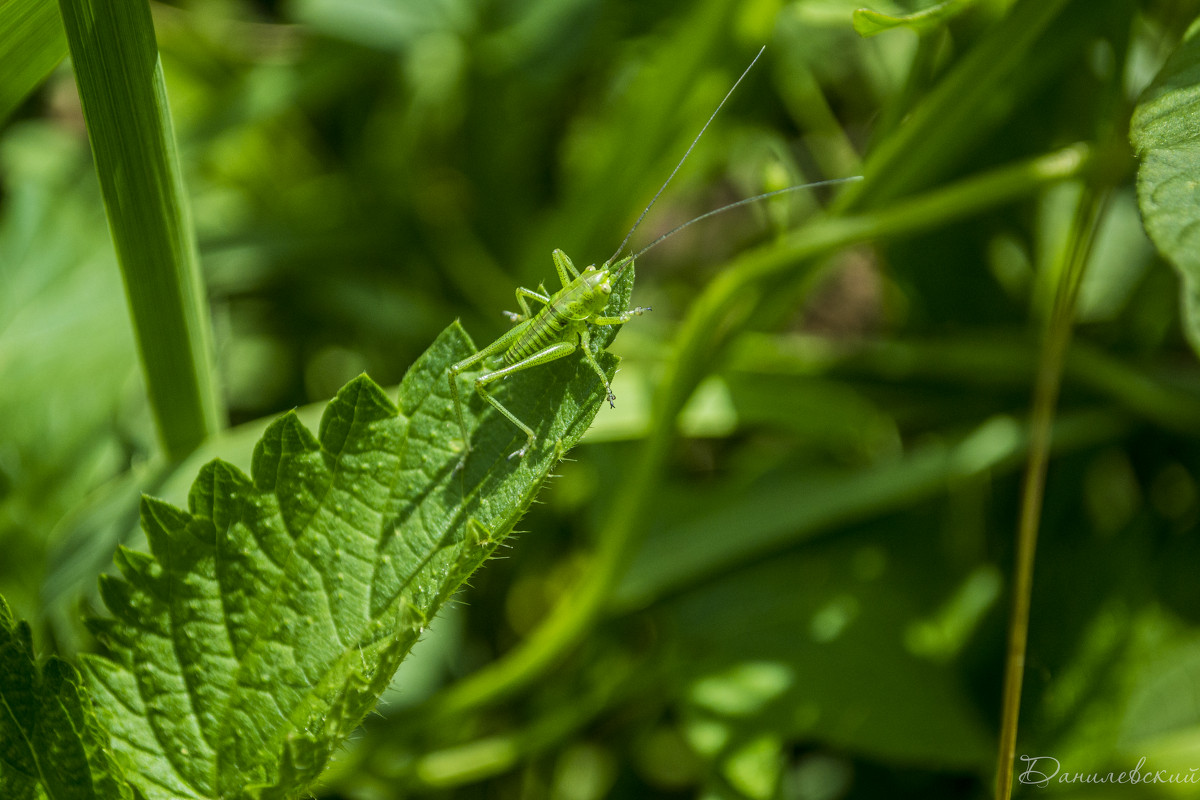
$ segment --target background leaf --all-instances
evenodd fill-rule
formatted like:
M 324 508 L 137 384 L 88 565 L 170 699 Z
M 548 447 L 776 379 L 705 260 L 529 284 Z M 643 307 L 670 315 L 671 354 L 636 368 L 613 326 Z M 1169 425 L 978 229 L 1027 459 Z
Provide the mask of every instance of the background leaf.
M 0 793 L 14 800 L 41 798 L 56 800 L 127 800 L 135 796 L 114 759 L 106 731 L 98 722 L 92 703 L 74 667 L 55 657 L 39 668 L 35 662 L 29 625 L 15 621 L 4 598 L 0 598 Z
M 56 546 L 51 532 L 68 512 L 107 481 L 123 475 L 131 460 L 154 449 L 153 427 L 141 387 L 135 345 L 109 235 L 85 141 L 77 134 L 41 120 L 30 120 L 9 130 L 0 148 L 0 166 L 6 177 L 6 201 L 0 215 L 0 373 L 24 390 L 0 392 L 0 537 L 7 543 L 9 558 L 0 559 L 7 600 L 26 617 L 36 619 L 42 587 L 44 554 Z M 82 579 L 92 586 L 97 571 L 110 562 L 114 541 L 87 542 L 98 550 Z M 136 485 L 126 515 L 136 515 Z M 75 602 L 69 602 L 70 616 L 78 617 Z M 38 403 L 24 401 L 35 395 Z
M 1200 213 L 1193 182 L 1200 159 L 1200 42 L 1194 25 L 1189 34 L 1170 58 L 1140 100 L 1131 123 L 1131 139 L 1140 159 L 1138 174 L 1138 199 L 1147 232 L 1156 245 L 1175 267 L 1182 279 L 1181 302 L 1187 324 L 1184 329 L 1194 350 L 1200 352 L 1200 230 Z
M 812 738 L 895 762 L 917 764 L 935 759 L 965 767 L 983 767 L 993 755 L 992 738 L 950 670 L 914 647 L 916 630 L 933 608 L 926 605 L 938 592 L 904 585 L 916 572 L 898 562 L 937 563 L 937 554 L 909 546 L 897 549 L 888 534 L 890 523 L 753 567 L 668 603 L 662 616 L 677 626 L 686 683 L 684 731 L 701 749 L 724 763 L 748 742 L 770 730 L 781 741 Z M 938 582 L 946 602 L 952 586 L 944 573 Z M 863 651 L 871 652 L 878 660 L 861 660 Z
M 907 28 L 919 33 L 925 33 L 939 28 L 974 4 L 976 0 L 945 0 L 909 14 L 889 14 L 862 7 L 854 11 L 853 18 L 854 29 L 860 36 L 869 37 L 897 27 Z

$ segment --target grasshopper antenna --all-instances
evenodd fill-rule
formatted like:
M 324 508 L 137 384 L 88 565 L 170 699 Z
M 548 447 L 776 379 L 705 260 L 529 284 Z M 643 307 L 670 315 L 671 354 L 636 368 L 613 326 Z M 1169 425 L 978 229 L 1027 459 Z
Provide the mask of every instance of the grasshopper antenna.
M 642 212 L 624 238 L 614 254 L 606 263 L 611 264 L 620 256 L 626 245 L 645 217 L 675 176 L 678 171 L 687 160 L 695 146 L 742 81 L 754 66 L 765 50 L 765 44 L 758 52 L 712 113 L 704 125 L 688 147 L 685 153 L 649 203 Z
M 666 239 L 694 224 L 703 220 L 742 206 L 787 193 L 823 186 L 835 185 L 863 180 L 862 175 L 824 180 L 792 186 L 742 199 L 702 214 L 679 225 L 658 237 L 637 252 L 623 260 L 620 266 L 614 273 L 614 277 L 619 276 L 629 264 Z

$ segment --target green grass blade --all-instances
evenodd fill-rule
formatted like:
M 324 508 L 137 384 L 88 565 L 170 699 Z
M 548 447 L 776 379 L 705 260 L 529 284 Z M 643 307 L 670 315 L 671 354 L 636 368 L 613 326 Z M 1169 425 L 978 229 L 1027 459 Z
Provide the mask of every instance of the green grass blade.
M 94 0 L 61 0 L 60 4 L 109 223 L 122 271 L 147 383 L 163 447 L 170 458 L 182 457 L 221 425 L 210 358 L 210 333 L 192 226 L 182 178 L 149 7 L 143 0 L 111 4 Z
M 942 442 L 915 449 L 899 460 L 852 472 L 799 470 L 774 476 L 756 487 L 740 487 L 728 497 L 713 496 L 696 505 L 690 518 L 667 525 L 641 546 L 614 593 L 614 606 L 622 612 L 642 608 L 693 586 L 703 580 L 843 525 L 884 515 L 911 506 L 950 489 L 956 481 L 973 476 L 1008 474 L 1020 467 L 1029 446 L 1028 427 L 1008 417 L 994 417 L 948 446 Z M 1128 431 L 1129 421 L 1120 413 L 1098 410 L 1078 413 L 1061 421 L 1056 430 L 1055 449 L 1068 452 L 1115 440 Z M 739 531 L 737 538 L 726 535 L 733 525 Z
M 33 90 L 39 86 L 66 54 L 67 48 L 59 11 L 53 0 L 8 0 L 0 3 L 0 73 L 4 78 L 0 83 L 0 120 L 6 118 Z

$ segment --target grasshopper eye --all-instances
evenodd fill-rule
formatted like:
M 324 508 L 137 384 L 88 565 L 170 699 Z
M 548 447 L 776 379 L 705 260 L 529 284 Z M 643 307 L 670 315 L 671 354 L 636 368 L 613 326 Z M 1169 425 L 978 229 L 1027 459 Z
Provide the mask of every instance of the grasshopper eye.
M 607 295 L 611 293 L 612 289 L 611 284 L 606 282 L 601 284 L 600 288 L 603 293 Z

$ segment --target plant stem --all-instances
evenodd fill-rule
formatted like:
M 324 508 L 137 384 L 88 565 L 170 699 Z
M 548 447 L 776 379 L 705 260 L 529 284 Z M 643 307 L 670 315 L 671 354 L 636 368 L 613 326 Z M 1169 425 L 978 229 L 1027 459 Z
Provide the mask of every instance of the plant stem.
M 851 380 L 952 382 L 960 385 L 995 388 L 1027 387 L 1037 373 L 1040 354 L 1030 349 L 1028 336 L 1018 336 L 1007 330 L 997 330 L 984 334 L 957 336 L 953 341 L 890 339 L 840 346 L 818 336 L 744 333 L 734 345 L 725 369 L 737 372 L 810 376 L 830 375 Z M 1157 370 L 1127 362 L 1083 341 L 1074 342 L 1065 357 L 1064 374 L 1069 386 L 1090 390 L 1159 427 L 1190 437 L 1200 436 L 1200 396 L 1195 392 L 1156 377 Z M 1172 371 L 1178 375 L 1180 369 L 1172 364 Z
M 997 769 L 997 800 L 1011 800 L 1021 695 L 1027 647 L 1035 558 L 1055 410 L 1061 385 L 1066 353 L 1071 337 L 1076 299 L 1103 202 L 1090 188 L 1085 190 L 1068 234 L 1069 241 L 1045 337 L 1035 385 L 1031 417 L 1030 446 L 1022 490 L 1005 669 L 1001 727 Z
M 657 684 L 655 667 L 644 660 L 621 655 L 592 664 L 583 688 L 572 696 L 572 702 L 549 705 L 532 719 L 511 732 L 474 737 L 461 743 L 425 750 L 427 743 L 422 741 L 417 754 L 393 743 L 387 749 L 352 749 L 349 756 L 337 759 L 322 776 L 322 783 L 348 796 L 393 796 L 398 788 L 443 791 L 505 773 L 551 748 L 592 723 L 615 704 L 645 695 Z
M 183 181 L 149 6 L 146 0 L 112 3 L 95 0 L 59 0 L 94 159 L 116 252 L 119 260 L 149 396 L 163 450 L 170 461 L 180 459 L 220 428 L 222 414 L 215 391 L 207 307 L 188 203 Z

